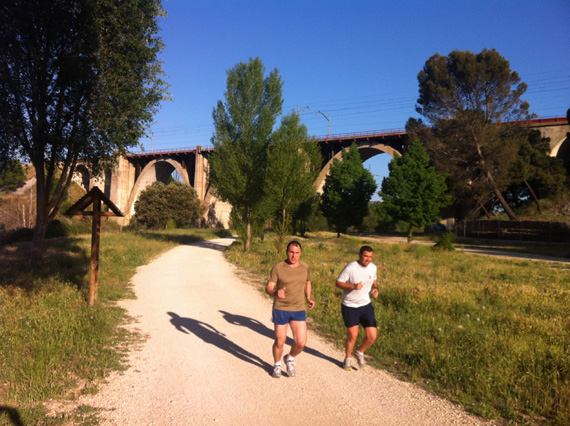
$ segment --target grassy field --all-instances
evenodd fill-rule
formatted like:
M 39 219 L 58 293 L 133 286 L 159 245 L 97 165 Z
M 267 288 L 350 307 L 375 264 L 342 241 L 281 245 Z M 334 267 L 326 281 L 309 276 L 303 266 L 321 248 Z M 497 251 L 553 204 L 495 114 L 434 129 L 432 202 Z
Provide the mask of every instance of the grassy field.
M 73 398 L 79 393 L 96 392 L 98 381 L 111 371 L 125 368 L 124 359 L 128 345 L 138 338 L 118 326 L 125 321 L 125 312 L 113 302 L 132 296 L 129 282 L 137 267 L 148 263 L 159 254 L 177 245 L 215 238 L 221 233 L 213 230 L 175 231 L 164 232 L 142 232 L 102 233 L 101 243 L 98 302 L 91 309 L 86 302 L 89 290 L 90 236 L 48 239 L 44 265 L 37 276 L 32 275 L 27 264 L 28 245 L 23 243 L 0 247 L 0 389 L 0 425 L 59 425 L 70 419 L 67 414 L 48 419 L 42 402 L 50 399 Z
M 340 311 L 341 292 L 334 287 L 335 279 L 348 261 L 357 259 L 358 247 L 365 241 L 375 248 L 374 260 L 379 266 L 380 297 L 374 303 L 379 323 L 379 339 L 368 352 L 373 358 L 373 364 L 391 371 L 403 379 L 415 382 L 461 405 L 483 417 L 502 420 L 505 424 L 570 425 L 570 265 L 474 256 L 459 252 L 434 252 L 430 246 L 415 244 L 381 244 L 360 238 L 320 236 L 303 240 L 303 260 L 311 265 L 314 298 L 318 304 L 309 314 L 312 327 L 342 346 L 345 336 Z M 285 257 L 277 253 L 270 239 L 253 244 L 251 253 L 245 256 L 240 245 L 236 243 L 227 253 L 228 259 L 246 269 L 254 276 L 261 291 L 272 264 Z
M 372 363 L 461 404 L 476 414 L 514 424 L 570 425 L 570 265 L 472 256 L 459 252 L 433 252 L 429 246 L 416 244 L 383 244 L 371 242 L 375 250 L 375 261 L 380 267 L 381 298 L 374 301 L 379 322 L 379 340 L 368 352 L 373 358 Z M 78 424 L 96 424 L 90 407 L 82 407 L 76 412 L 47 417 L 42 401 L 75 398 L 79 393 L 96 392 L 99 380 L 111 371 L 125 368 L 126 350 L 138 338 L 118 326 L 125 321 L 125 314 L 114 302 L 132 296 L 129 282 L 136 269 L 171 247 L 223 235 L 218 232 L 194 230 L 190 231 L 102 233 L 101 244 L 99 300 L 92 309 L 87 304 L 90 236 L 49 239 L 44 268 L 34 277 L 27 267 L 27 244 L 0 247 L 0 416 L 0 425 L 61 425 L 72 419 Z M 316 308 L 309 312 L 311 326 L 341 346 L 345 333 L 340 314 L 340 292 L 334 288 L 334 281 L 344 264 L 353 259 L 364 239 L 320 234 L 303 240 L 303 259 L 311 264 Z M 270 235 L 263 242 L 255 241 L 250 254 L 246 255 L 238 242 L 227 253 L 228 259 L 241 266 L 253 283 L 262 291 L 270 267 L 285 256 L 276 252 Z

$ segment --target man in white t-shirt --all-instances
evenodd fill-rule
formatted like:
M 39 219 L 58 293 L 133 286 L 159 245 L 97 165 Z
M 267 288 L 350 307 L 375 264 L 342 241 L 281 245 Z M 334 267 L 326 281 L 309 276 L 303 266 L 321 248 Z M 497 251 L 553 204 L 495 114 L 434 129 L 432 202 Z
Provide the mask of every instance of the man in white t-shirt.
M 358 335 L 359 325 L 363 325 L 365 336 L 355 354 L 360 369 L 365 368 L 364 352 L 373 344 L 377 336 L 377 325 L 374 308 L 371 302 L 370 293 L 376 299 L 379 293 L 377 281 L 377 266 L 372 262 L 373 250 L 370 246 L 361 246 L 359 253 L 359 259 L 346 265 L 338 277 L 335 286 L 343 290 L 343 296 L 341 309 L 344 323 L 347 329 L 347 337 L 345 345 L 345 352 L 344 369 L 352 372 L 351 359 Z

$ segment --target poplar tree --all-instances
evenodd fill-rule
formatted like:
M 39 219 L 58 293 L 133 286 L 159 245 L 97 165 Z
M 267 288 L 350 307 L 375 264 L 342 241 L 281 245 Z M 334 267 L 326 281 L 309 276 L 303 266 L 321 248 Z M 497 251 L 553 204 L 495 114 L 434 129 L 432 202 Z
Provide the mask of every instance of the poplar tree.
M 276 68 L 265 77 L 265 68 L 259 58 L 250 59 L 248 63 L 239 62 L 227 72 L 227 85 L 224 94 L 225 102 L 219 101 L 213 111 L 214 133 L 211 139 L 215 149 L 209 159 L 209 180 L 216 195 L 223 201 L 230 203 L 233 208 L 233 215 L 245 223 L 244 250 L 249 252 L 251 241 L 251 227 L 256 209 L 260 209 L 265 197 L 264 184 L 267 173 L 267 152 L 276 120 L 282 109 L 282 81 Z
M 265 183 L 265 190 L 268 200 L 272 205 L 275 219 L 274 228 L 278 237 L 277 250 L 281 252 L 285 236 L 290 233 L 292 220 L 301 205 L 307 202 L 316 195 L 315 181 L 320 171 L 321 157 L 317 143 L 309 138 L 306 126 L 301 124 L 299 115 L 294 112 L 282 118 L 281 126 L 274 135 L 268 154 L 268 171 Z
M 354 142 L 350 149 L 342 151 L 342 162 L 335 158 L 326 177 L 321 200 L 321 210 L 328 222 L 334 228 L 339 238 L 341 233 L 345 233 L 349 227 L 360 225 L 368 212 L 368 204 L 377 187 L 376 183 L 371 173 L 364 167 L 356 144 Z

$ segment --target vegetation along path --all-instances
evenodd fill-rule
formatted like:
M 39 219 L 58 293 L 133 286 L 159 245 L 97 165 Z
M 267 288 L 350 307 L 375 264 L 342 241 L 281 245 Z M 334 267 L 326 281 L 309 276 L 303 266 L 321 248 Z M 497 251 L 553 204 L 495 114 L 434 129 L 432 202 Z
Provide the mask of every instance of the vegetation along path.
M 484 421 L 470 415 L 446 400 L 436 397 L 412 384 L 402 382 L 383 371 L 369 367 L 365 370 L 346 372 L 341 367 L 342 352 L 310 331 L 306 350 L 298 357 L 296 378 L 272 379 L 272 325 L 270 318 L 271 302 L 253 287 L 236 276 L 234 267 L 223 258 L 223 249 L 233 241 L 228 238 L 177 247 L 139 269 L 132 282 L 138 299 L 126 301 L 122 304 L 137 321 L 132 325 L 147 337 L 140 347 L 131 352 L 129 370 L 112 375 L 97 395 L 83 395 L 78 403 L 100 408 L 101 425 L 205 425 L 214 424 L 237 425 L 263 424 L 268 425 L 303 424 L 320 425 L 485 425 Z

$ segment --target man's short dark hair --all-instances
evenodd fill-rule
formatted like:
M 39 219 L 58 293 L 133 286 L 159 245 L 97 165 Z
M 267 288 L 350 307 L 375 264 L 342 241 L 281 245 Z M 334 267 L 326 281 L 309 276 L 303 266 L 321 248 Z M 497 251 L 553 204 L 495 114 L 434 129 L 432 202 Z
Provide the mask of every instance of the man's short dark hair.
M 362 246 L 359 251 L 359 254 L 362 254 L 364 252 L 373 252 L 373 250 L 370 246 L 364 245 L 366 246 Z
M 291 245 L 292 246 L 298 246 L 301 250 L 302 252 L 302 245 L 298 241 L 294 240 L 290 242 L 289 242 L 286 248 L 287 253 L 288 252 Z

